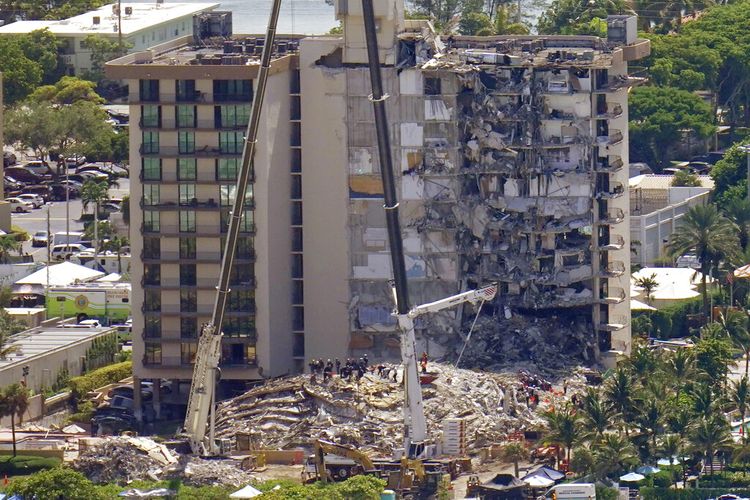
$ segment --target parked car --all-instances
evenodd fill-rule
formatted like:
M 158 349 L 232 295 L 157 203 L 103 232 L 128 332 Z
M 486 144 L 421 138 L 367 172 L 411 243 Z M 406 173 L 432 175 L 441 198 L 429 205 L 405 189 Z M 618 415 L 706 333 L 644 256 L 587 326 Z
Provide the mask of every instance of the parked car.
M 63 179 L 61 182 L 50 184 L 51 194 L 51 199 L 58 201 L 64 201 L 67 197 L 72 200 L 78 198 L 80 195 L 82 185 L 74 181 L 65 182 Z M 66 184 L 68 185 L 68 192 L 66 195 Z
M 29 184 L 40 184 L 43 182 L 44 178 L 22 167 L 18 166 L 13 166 L 5 169 L 5 174 L 13 178 L 18 181 Z
M 29 194 L 33 194 L 37 195 L 42 198 L 45 203 L 50 200 L 51 194 L 51 190 L 49 186 L 45 184 L 41 184 L 37 185 L 28 185 L 22 189 L 22 193 Z
M 709 173 L 712 167 L 712 165 L 706 162 L 700 161 L 691 161 L 687 167 L 692 173 L 699 175 L 705 175 Z
M 51 254 L 52 258 L 59 260 L 67 260 L 73 255 L 79 254 L 79 253 L 88 251 L 91 249 L 79 243 L 71 243 L 69 244 L 62 244 L 54 245 L 51 250 Z
M 12 212 L 21 213 L 29 212 L 32 210 L 33 206 L 26 201 L 15 197 L 12 197 L 5 200 L 10 203 L 11 210 Z
M 65 164 L 67 168 L 76 168 L 86 163 L 86 157 L 82 155 L 73 155 L 65 158 Z
M 38 208 L 42 207 L 45 203 L 45 201 L 42 196 L 34 193 L 22 193 L 16 197 L 28 202 L 32 204 L 34 208 Z
M 4 167 L 8 167 L 13 165 L 17 163 L 17 159 L 16 155 L 10 152 L 3 152 L 3 163 Z
M 75 174 L 83 179 L 83 183 L 89 180 L 93 179 L 99 181 L 109 181 L 109 176 L 105 173 L 101 172 L 97 170 L 88 170 Z
M 21 165 L 21 167 L 43 178 L 48 179 L 52 178 L 53 172 L 49 165 L 46 161 L 40 160 L 32 160 L 25 164 Z
M 37 231 L 32 238 L 32 247 L 44 247 L 48 246 L 49 242 L 49 233 L 46 231 Z
M 100 207 L 100 214 L 106 215 L 107 216 L 112 213 L 115 212 L 120 212 L 121 208 L 119 204 L 111 203 L 108 202 L 103 204 Z
M 6 175 L 4 178 L 4 187 L 5 191 L 20 191 L 24 186 L 24 184 L 11 177 Z

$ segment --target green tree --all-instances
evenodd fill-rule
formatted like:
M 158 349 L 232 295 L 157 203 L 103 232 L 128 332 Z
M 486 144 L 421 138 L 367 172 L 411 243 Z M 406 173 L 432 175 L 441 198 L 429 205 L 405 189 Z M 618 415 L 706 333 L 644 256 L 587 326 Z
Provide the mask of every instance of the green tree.
M 728 396 L 730 402 L 738 412 L 740 416 L 740 422 L 743 422 L 743 428 L 744 426 L 744 421 L 750 399 L 750 386 L 748 382 L 748 376 L 747 374 L 740 379 L 741 380 L 731 382 L 731 384 Z
M 519 478 L 519 462 L 524 461 L 529 459 L 529 452 L 523 444 L 519 442 L 515 442 L 504 445 L 502 452 L 504 459 L 512 463 L 513 463 L 515 476 Z
M 638 464 L 639 460 L 634 445 L 626 438 L 617 434 L 607 433 L 604 437 L 603 441 L 592 446 L 594 453 L 594 465 L 595 473 L 598 478 L 602 478 L 618 474 Z
M 681 140 L 685 131 L 689 131 L 701 139 L 709 137 L 715 130 L 711 107 L 698 96 L 690 92 L 671 87 L 659 87 L 649 86 L 634 89 L 629 95 L 630 137 L 631 157 L 652 156 L 659 167 L 663 167 L 667 162 L 669 149 Z
M 87 79 L 97 82 L 101 82 L 105 77 L 104 70 L 104 66 L 106 62 L 125 55 L 130 48 L 132 48 L 132 44 L 123 42 L 122 45 L 117 41 L 110 38 L 97 35 L 89 35 L 83 40 L 83 44 L 91 51 L 91 69 L 85 75 Z
M 125 247 L 129 246 L 129 241 L 127 237 L 116 235 L 112 235 L 104 246 L 104 250 L 108 250 L 116 253 L 118 261 L 118 273 L 122 275 L 122 262 L 121 257 L 125 248 Z
M 581 436 L 581 425 L 580 416 L 578 416 L 573 408 L 566 407 L 560 410 L 543 412 L 542 416 L 546 421 L 549 431 L 544 440 L 547 444 L 554 444 L 563 447 L 566 451 L 566 459 L 570 462 L 570 453 L 572 448 L 579 440 Z
M 416 13 L 430 16 L 435 22 L 438 28 L 445 26 L 455 16 L 462 11 L 463 4 L 463 0 L 414 0 L 413 5 Z
M 594 471 L 595 459 L 594 455 L 589 447 L 584 446 L 573 449 L 570 465 L 570 469 L 578 475 L 588 475 Z
M 731 344 L 726 340 L 714 337 L 701 339 L 696 343 L 694 348 L 696 359 L 696 368 L 710 381 L 715 384 L 721 384 L 725 380 L 728 370 L 728 365 L 732 358 L 731 351 Z
M 736 232 L 732 223 L 720 214 L 716 207 L 712 205 L 698 205 L 689 209 L 687 213 L 681 220 L 679 225 L 675 230 L 667 246 L 670 256 L 676 257 L 693 251 L 700 261 L 701 278 L 704 312 L 709 315 L 709 305 L 707 283 L 707 277 L 710 271 L 712 263 L 716 262 L 725 256 L 730 256 L 736 253 L 739 245 Z
M 64 499 L 69 500 L 104 500 L 103 496 L 99 493 L 93 483 L 80 473 L 66 467 L 57 467 L 49 470 L 38 472 L 32 475 L 15 479 L 7 488 L 7 493 L 18 495 L 24 498 L 44 500 Z
M 59 53 L 61 46 L 60 39 L 47 28 L 33 31 L 26 35 L 18 35 L 17 39 L 20 47 L 28 59 L 38 64 L 42 71 L 42 83 L 47 84 L 57 81 L 65 72 Z
M 504 4 L 497 7 L 494 22 L 494 33 L 500 35 L 506 34 L 513 35 L 525 35 L 529 34 L 529 27 L 518 21 L 519 17 L 518 7 L 511 4 Z
M 487 14 L 480 12 L 467 12 L 462 15 L 459 24 L 459 33 L 463 35 L 470 35 L 487 36 L 493 34 L 493 22 Z
M 657 437 L 662 430 L 664 421 L 665 413 L 664 407 L 662 403 L 654 397 L 647 397 L 639 406 L 639 410 L 636 416 L 635 422 L 639 427 L 643 435 L 650 439 L 650 453 L 656 452 L 657 444 Z
M 715 415 L 710 418 L 701 418 L 694 424 L 688 437 L 690 443 L 695 451 L 701 453 L 709 467 L 710 474 L 713 474 L 712 464 L 714 455 L 716 451 L 729 449 L 733 442 L 731 435 L 729 426 L 723 416 Z
M 745 375 L 749 375 L 750 361 L 747 357 L 750 353 L 750 333 L 748 329 L 748 316 L 743 312 L 727 308 L 719 313 L 719 323 L 729 339 L 734 346 L 742 349 L 746 357 L 745 367 Z
M 16 443 L 15 422 L 17 416 L 20 420 L 28 407 L 28 390 L 16 382 L 4 388 L 0 397 L 0 415 L 5 416 L 11 416 L 11 421 L 12 439 L 13 457 L 17 455 Z
M 668 460 L 671 468 L 674 464 L 675 457 L 681 456 L 682 454 L 684 443 L 682 437 L 677 434 L 667 434 L 662 436 L 659 442 L 659 447 L 657 451 L 660 456 Z
M 595 18 L 604 19 L 611 14 L 631 13 L 632 11 L 627 2 L 623 0 L 592 0 L 584 3 L 579 0 L 555 0 L 550 3 L 548 8 L 540 15 L 537 25 L 537 29 L 540 34 L 590 34 L 591 23 Z
M 739 242 L 744 252 L 748 247 L 748 236 L 750 233 L 750 201 L 746 198 L 730 199 L 726 204 L 724 210 L 726 216 L 730 221 L 734 223 L 738 231 Z
M 0 262 L 7 264 L 11 252 L 18 252 L 21 247 L 21 242 L 11 235 L 5 236 L 0 236 Z
M 93 203 L 95 207 L 94 214 L 94 252 L 98 252 L 98 230 L 99 228 L 98 219 L 100 211 L 99 208 L 101 203 L 109 199 L 108 191 L 109 187 L 107 182 L 91 179 L 85 182 L 81 190 L 81 198 L 83 209 L 87 210 L 89 205 Z
M 746 198 L 747 188 L 747 154 L 740 149 L 739 144 L 735 144 L 727 150 L 723 158 L 717 162 L 710 172 L 710 174 L 715 183 L 713 194 L 713 198 L 719 206 L 725 208 L 729 217 L 733 217 L 729 213 L 729 205 L 732 203 L 739 203 Z
M 36 102 L 46 102 L 61 105 L 72 104 L 82 101 L 90 102 L 96 104 L 102 104 L 104 100 L 96 91 L 96 83 L 73 76 L 64 76 L 53 85 L 47 85 L 39 87 L 29 96 L 29 100 Z
M 610 378 L 606 382 L 604 390 L 606 398 L 609 402 L 616 410 L 620 417 L 626 436 L 629 435 L 629 429 L 631 418 L 634 414 L 634 405 L 635 383 L 631 374 L 621 366 L 615 370 Z
M 381 498 L 380 494 L 386 486 L 386 481 L 382 479 L 369 475 L 358 475 L 348 479 L 340 484 L 336 488 L 343 498 L 347 499 L 378 500 Z
M 651 296 L 653 292 L 659 285 L 659 284 L 656 278 L 656 273 L 652 273 L 650 276 L 646 276 L 640 277 L 635 280 L 635 285 L 643 289 L 646 295 L 646 299 L 649 304 L 652 298 Z
M 130 199 L 129 195 L 127 195 L 123 197 L 122 202 L 122 208 L 123 220 L 128 226 L 130 223 Z
M 583 426 L 587 431 L 592 441 L 596 442 L 602 440 L 605 433 L 612 425 L 615 415 L 611 403 L 603 399 L 600 391 L 594 388 L 588 388 L 582 398 L 582 406 Z
M 698 176 L 688 171 L 684 170 L 678 170 L 674 175 L 671 184 L 674 187 L 701 187 L 701 182 L 698 178 Z

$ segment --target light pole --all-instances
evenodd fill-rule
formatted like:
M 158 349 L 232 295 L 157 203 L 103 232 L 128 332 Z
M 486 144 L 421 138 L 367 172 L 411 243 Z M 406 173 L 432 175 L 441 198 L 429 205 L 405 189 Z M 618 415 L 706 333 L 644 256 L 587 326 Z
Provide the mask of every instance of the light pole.
M 750 144 L 746 144 L 738 147 L 738 149 L 746 154 L 747 162 L 747 174 L 746 172 L 747 180 L 747 199 L 750 200 Z

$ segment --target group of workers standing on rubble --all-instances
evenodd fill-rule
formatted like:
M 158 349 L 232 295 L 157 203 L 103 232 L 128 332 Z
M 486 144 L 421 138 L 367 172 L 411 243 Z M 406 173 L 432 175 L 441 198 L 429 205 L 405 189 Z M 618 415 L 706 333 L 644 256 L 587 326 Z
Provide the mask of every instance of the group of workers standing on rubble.
M 324 382 L 332 378 L 334 373 L 338 374 L 341 378 L 352 380 L 352 378 L 358 380 L 363 377 L 368 370 L 369 361 L 366 353 L 365 355 L 357 360 L 348 358 L 343 366 L 340 360 L 337 357 L 333 362 L 330 358 L 325 362 L 321 359 L 312 359 L 308 364 L 311 374 L 311 381 L 315 383 L 317 375 L 322 375 Z

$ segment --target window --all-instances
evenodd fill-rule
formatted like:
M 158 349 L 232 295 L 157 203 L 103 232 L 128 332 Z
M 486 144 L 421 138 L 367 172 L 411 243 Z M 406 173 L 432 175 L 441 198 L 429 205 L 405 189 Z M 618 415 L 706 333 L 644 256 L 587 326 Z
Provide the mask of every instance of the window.
M 228 301 L 228 310 L 232 312 L 252 312 L 254 309 L 254 292 L 251 290 L 233 290 L 229 292 Z
M 177 179 L 181 181 L 192 181 L 196 180 L 197 174 L 197 160 L 194 158 L 177 158 Z
M 162 353 L 161 344 L 157 343 L 150 343 L 146 342 L 145 345 L 144 364 L 153 364 L 157 365 L 162 363 Z
M 290 89 L 289 94 L 300 94 L 301 81 L 300 78 L 300 69 L 290 71 Z
M 159 133 L 156 131 L 142 131 L 142 144 L 141 149 L 142 153 L 147 154 L 155 154 L 159 152 Z
M 255 346 L 242 343 L 236 343 L 234 344 L 223 344 L 222 347 L 221 364 L 227 365 L 240 366 L 255 363 Z
M 160 184 L 143 184 L 143 202 L 144 206 L 151 206 L 158 205 L 160 201 Z
M 160 239 L 152 237 L 143 237 L 143 258 L 148 259 L 160 259 Z
M 298 122 L 291 122 L 290 125 L 290 146 L 297 147 L 301 146 L 301 124 Z
M 143 267 L 143 281 L 145 285 L 160 285 L 160 264 L 145 264 Z
M 235 264 L 230 273 L 230 284 L 240 286 L 252 286 L 254 279 L 254 266 L 251 264 Z
M 183 206 L 188 205 L 195 204 L 196 200 L 196 184 L 179 184 L 179 204 Z
M 191 317 L 182 317 L 180 320 L 180 333 L 181 338 L 197 338 L 198 334 L 198 322 L 197 318 Z
M 196 259 L 196 238 L 189 237 L 187 238 L 180 238 L 179 243 L 179 255 L 181 259 Z
M 292 96 L 290 99 L 290 120 L 301 120 L 301 101 L 299 96 Z
M 161 338 L 161 328 L 160 317 L 156 316 L 145 316 L 144 334 L 146 338 Z
M 139 80 L 139 97 L 142 102 L 159 102 L 159 81 L 151 79 L 149 80 Z
M 251 316 L 242 316 L 238 317 L 234 316 L 225 318 L 222 329 L 226 337 L 255 337 L 255 331 L 254 318 Z
M 141 107 L 141 125 L 144 127 L 161 127 L 161 107 L 156 105 L 145 105 Z
M 160 214 L 158 211 L 144 210 L 143 213 L 143 223 L 144 231 L 151 232 L 160 232 Z
M 301 173 L 302 165 L 302 154 L 301 149 L 291 149 L 291 158 L 292 156 L 290 172 L 294 173 Z
M 300 254 L 294 254 L 290 257 L 292 257 L 292 278 L 304 278 L 303 269 L 303 256 Z
M 181 364 L 194 364 L 197 350 L 197 343 L 181 343 Z
M 190 211 L 183 210 L 179 212 L 179 228 L 180 232 L 196 232 L 195 217 L 195 211 Z
M 425 77 L 423 87 L 424 85 L 424 95 L 439 95 L 442 93 L 441 88 L 441 79 L 438 77 L 435 78 Z
M 249 233 L 254 232 L 255 228 L 254 223 L 254 215 L 252 210 L 245 210 L 240 224 L 240 232 Z M 229 218 L 230 220 L 229 211 L 227 210 L 222 210 L 220 223 L 222 232 L 226 232 L 228 228 Z
M 161 180 L 162 176 L 162 164 L 160 158 L 142 158 L 142 179 L 145 181 L 153 180 L 157 181 Z
M 300 175 L 293 175 L 291 179 L 291 192 L 290 194 L 292 199 L 302 199 L 302 180 Z
M 177 127 L 190 128 L 194 128 L 196 125 L 196 107 L 187 105 L 178 105 L 175 110 L 176 118 L 176 123 Z
M 292 252 L 303 252 L 303 232 L 302 228 L 292 228 Z
M 295 331 L 304 331 L 304 307 L 300 306 L 293 306 L 292 309 L 292 329 Z
M 180 267 L 180 286 L 195 286 L 197 282 L 196 273 L 196 264 L 181 264 Z
M 237 185 L 220 185 L 220 202 L 221 206 L 231 206 L 234 204 L 236 197 Z M 245 200 L 246 204 L 252 204 L 253 200 L 253 186 L 248 184 L 245 196 Z
M 292 202 L 291 209 L 291 213 L 292 225 L 299 226 L 303 224 L 302 202 L 298 201 L 294 201 L 296 202 Z
M 160 290 L 146 289 L 144 292 L 144 300 L 143 307 L 145 311 L 161 311 L 161 301 Z
M 240 162 L 238 158 L 222 158 L 217 160 L 216 165 L 216 180 L 230 180 L 234 181 L 237 179 Z
M 230 102 L 234 101 L 245 102 L 252 102 L 252 80 L 214 80 L 213 84 L 214 100 L 218 102 Z
M 220 152 L 226 154 L 235 154 L 242 153 L 242 149 L 244 144 L 244 133 L 235 131 L 223 131 L 219 133 L 219 142 Z
M 198 94 L 195 89 L 195 80 L 177 80 L 175 85 L 176 87 L 176 100 L 179 102 L 193 102 L 197 100 Z
M 191 131 L 178 131 L 178 150 L 179 154 L 191 154 L 195 153 L 195 133 Z
M 247 237 L 239 237 L 237 243 L 237 249 L 235 257 L 242 259 L 249 259 L 253 258 L 254 252 L 254 243 L 253 238 Z
M 197 294 L 196 290 L 192 289 L 180 289 L 180 308 L 181 312 L 195 312 L 197 308 Z
M 249 121 L 250 111 L 250 105 L 224 105 L 222 106 L 216 106 L 214 110 L 215 120 L 215 125 L 218 127 L 223 127 L 227 128 L 232 127 L 246 127 Z
M 304 346 L 304 334 L 296 333 L 293 337 L 293 346 L 292 351 L 294 357 L 303 358 L 305 353 Z
M 304 282 L 300 280 L 295 280 L 292 284 L 292 304 L 303 304 L 304 300 Z

